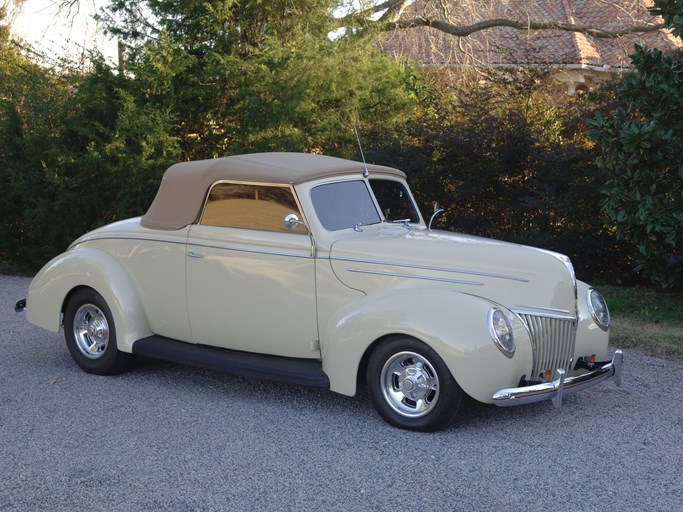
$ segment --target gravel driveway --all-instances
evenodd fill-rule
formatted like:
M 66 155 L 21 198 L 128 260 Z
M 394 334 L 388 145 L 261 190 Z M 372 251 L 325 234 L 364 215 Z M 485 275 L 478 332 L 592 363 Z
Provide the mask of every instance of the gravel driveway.
M 504 410 L 471 402 L 454 426 L 436 434 L 406 432 L 389 427 L 377 416 L 365 392 L 351 398 L 320 390 L 262 382 L 148 360 L 139 360 L 132 371 L 112 378 L 85 374 L 70 360 L 62 335 L 33 327 L 12 309 L 17 299 L 25 298 L 30 279 L 0 276 L 0 511 L 119 510 L 312 510 L 411 511 L 474 510 L 671 511 L 683 508 L 683 365 L 625 351 L 624 384 L 619 389 L 610 382 L 568 397 L 558 412 L 548 402 Z

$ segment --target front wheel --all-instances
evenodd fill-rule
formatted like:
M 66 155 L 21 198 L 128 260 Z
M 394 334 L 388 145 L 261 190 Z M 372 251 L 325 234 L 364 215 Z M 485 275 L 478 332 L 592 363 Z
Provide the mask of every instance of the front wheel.
M 70 299 L 65 309 L 64 316 L 64 330 L 67 347 L 74 361 L 86 372 L 101 375 L 109 375 L 119 373 L 127 369 L 132 360 L 132 355 L 118 350 L 116 340 L 116 332 L 112 314 L 106 302 L 98 293 L 91 289 L 83 289 L 76 292 Z
M 397 339 L 387 340 L 374 350 L 368 362 L 367 377 L 368 390 L 375 407 L 384 420 L 397 427 L 416 431 L 436 431 L 448 425 L 456 415 L 462 401 L 463 393 L 443 361 L 429 346 L 415 339 L 405 337 Z

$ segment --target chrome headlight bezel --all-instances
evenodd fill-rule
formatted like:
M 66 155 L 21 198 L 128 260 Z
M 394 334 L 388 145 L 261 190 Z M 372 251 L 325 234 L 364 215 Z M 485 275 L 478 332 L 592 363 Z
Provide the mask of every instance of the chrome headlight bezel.
M 488 324 L 490 334 L 496 346 L 507 358 L 513 358 L 516 348 L 514 332 L 511 320 L 507 314 L 498 308 L 491 308 L 488 315 Z
M 604 331 L 608 330 L 611 322 L 611 318 L 607 304 L 603 296 L 598 291 L 593 288 L 589 288 L 586 295 L 586 301 L 593 320 L 597 326 Z

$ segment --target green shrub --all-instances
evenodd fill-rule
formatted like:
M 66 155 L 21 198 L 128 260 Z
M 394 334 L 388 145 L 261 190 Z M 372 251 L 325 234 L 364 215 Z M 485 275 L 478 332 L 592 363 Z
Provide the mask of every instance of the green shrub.
M 636 269 L 653 282 L 665 287 L 681 287 L 683 283 L 683 156 L 683 50 L 667 54 L 637 46 L 631 58 L 636 71 L 625 76 L 618 90 L 617 106 L 606 115 L 597 115 L 591 123 L 593 137 L 601 142 L 602 152 L 598 162 L 609 178 L 603 189 L 605 196 L 603 204 L 619 237 L 638 249 Z

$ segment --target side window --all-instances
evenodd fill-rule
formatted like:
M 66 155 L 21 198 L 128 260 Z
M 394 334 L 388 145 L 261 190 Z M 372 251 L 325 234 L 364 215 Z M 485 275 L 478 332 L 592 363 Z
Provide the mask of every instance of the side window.
M 215 183 L 211 189 L 200 220 L 200 224 L 205 225 L 290 233 L 307 234 L 306 226 L 298 225 L 291 230 L 286 227 L 284 219 L 288 214 L 293 213 L 301 220 L 303 219 L 291 189 L 287 186 L 250 185 L 246 184 L 223 183 Z
M 394 222 L 407 219 L 411 222 L 419 222 L 419 216 L 411 199 L 411 196 L 407 189 L 398 181 L 383 179 L 370 179 L 370 184 L 374 194 L 385 218 L 389 222 Z

